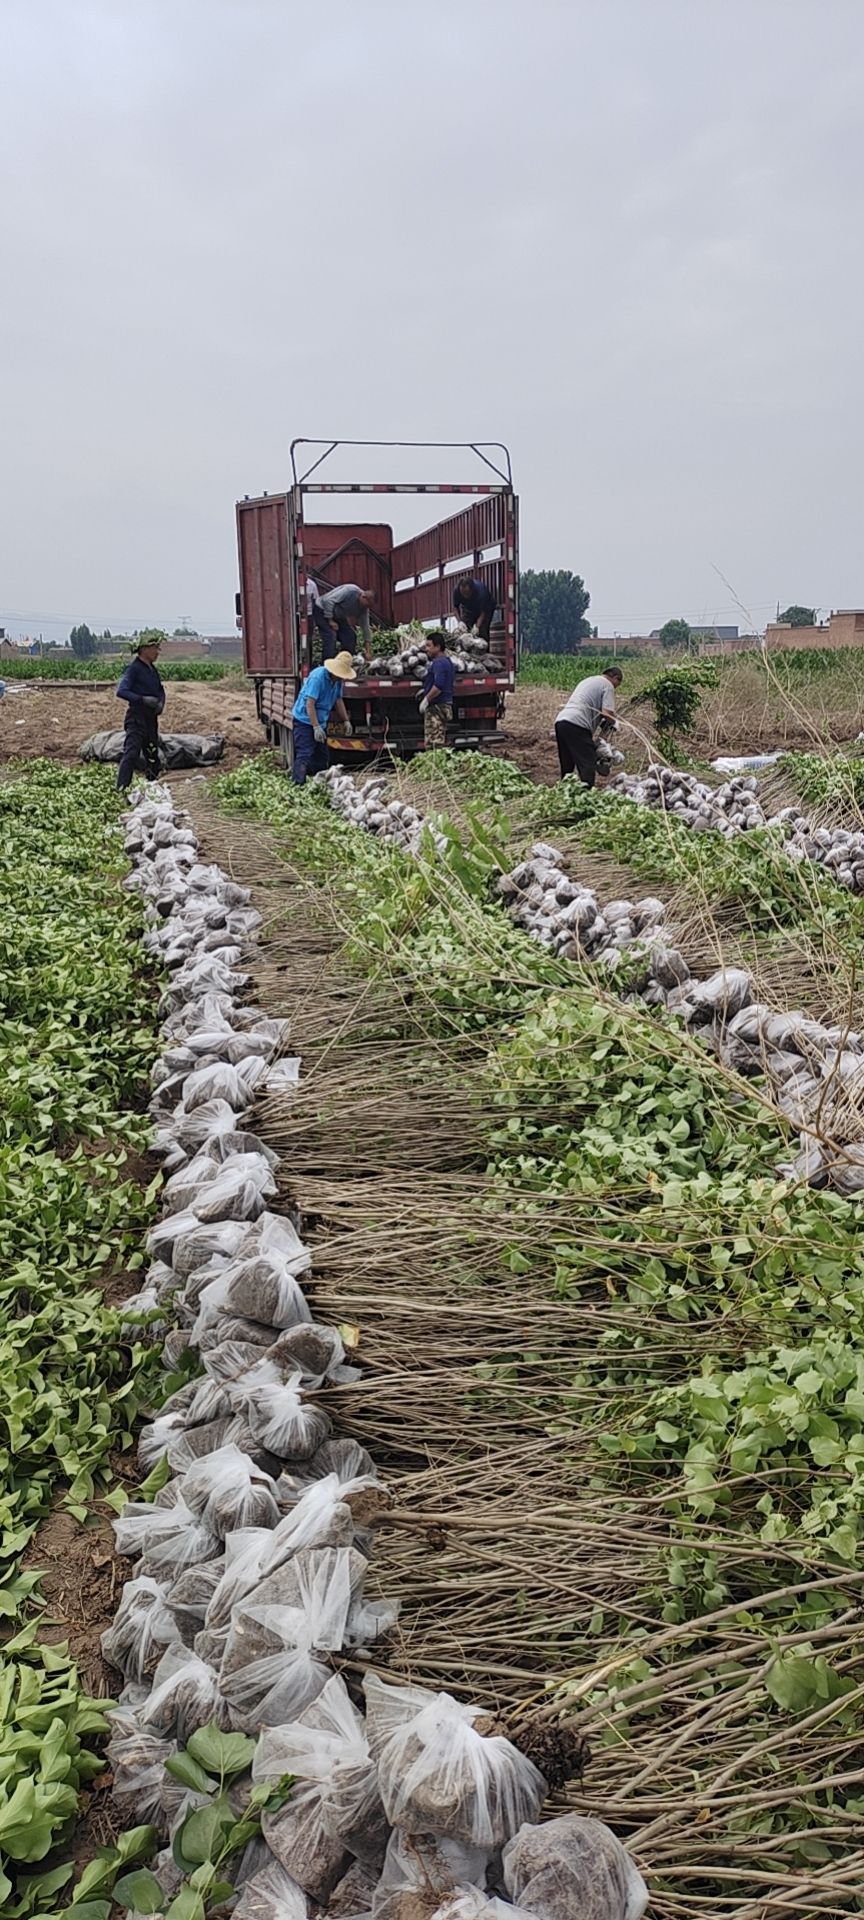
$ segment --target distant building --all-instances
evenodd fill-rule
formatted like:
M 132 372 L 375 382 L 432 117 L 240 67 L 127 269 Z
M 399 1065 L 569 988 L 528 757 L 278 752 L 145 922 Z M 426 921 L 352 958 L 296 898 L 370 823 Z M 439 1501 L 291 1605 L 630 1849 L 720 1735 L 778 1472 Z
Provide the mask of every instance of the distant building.
M 811 647 L 836 649 L 837 648 L 864 647 L 864 610 L 836 610 L 830 614 L 827 624 L 797 627 L 781 622 L 768 623 L 765 634 L 765 643 L 770 649 Z
M 727 641 L 737 640 L 739 636 L 739 627 L 735 625 L 693 624 L 690 628 L 692 637 L 710 642 Z M 653 640 L 660 640 L 661 629 L 652 630 L 650 637 Z

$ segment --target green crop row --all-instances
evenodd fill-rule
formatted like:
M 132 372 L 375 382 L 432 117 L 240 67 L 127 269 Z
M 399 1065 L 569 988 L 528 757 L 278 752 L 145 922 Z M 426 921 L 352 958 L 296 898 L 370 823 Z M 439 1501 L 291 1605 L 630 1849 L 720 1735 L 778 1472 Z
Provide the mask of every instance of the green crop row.
M 137 1268 L 154 1196 L 143 1189 L 129 1156 L 145 1147 L 148 1130 L 142 1111 L 148 1068 L 156 1050 L 156 989 L 143 964 L 140 902 L 119 888 L 126 866 L 118 833 L 119 808 L 108 769 L 65 770 L 35 762 L 0 785 L 0 1614 L 11 1626 L 32 1601 L 34 1576 L 20 1572 L 20 1557 L 56 1497 L 83 1523 L 92 1499 L 110 1489 L 110 1453 L 130 1443 L 149 1353 L 124 1327 L 121 1309 L 106 1304 L 105 1281 Z M 100 1764 L 81 1742 L 104 1727 L 97 1706 L 81 1695 L 75 1666 L 63 1648 L 38 1647 L 31 1628 L 8 1642 L 0 1657 L 0 1886 L 4 1915 L 48 1914 L 72 1867 L 31 1871 L 59 1841 L 78 1805 L 79 1791 Z
M 81 659 L 65 654 L 59 657 L 34 657 L 8 658 L 0 661 L 0 678 L 7 680 L 50 681 L 108 681 L 119 677 L 131 657 L 128 651 L 121 655 L 110 656 L 100 655 Z M 159 670 L 163 680 L 180 681 L 218 681 L 243 674 L 240 663 L 198 658 L 159 661 Z

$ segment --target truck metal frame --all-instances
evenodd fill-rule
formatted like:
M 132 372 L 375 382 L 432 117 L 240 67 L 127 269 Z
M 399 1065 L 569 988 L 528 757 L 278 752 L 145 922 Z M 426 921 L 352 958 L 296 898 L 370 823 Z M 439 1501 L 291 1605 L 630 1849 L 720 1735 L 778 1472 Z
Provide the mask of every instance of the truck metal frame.
M 307 575 L 328 588 L 351 581 L 373 593 L 373 615 L 386 626 L 414 620 L 442 625 L 451 613 L 455 577 L 466 570 L 492 587 L 496 602 L 489 654 L 502 660 L 502 672 L 458 675 L 450 740 L 454 746 L 475 745 L 496 731 L 507 692 L 514 688 L 518 659 L 518 510 L 508 449 L 497 443 L 314 441 L 298 439 L 291 443 L 292 486 L 288 493 L 243 499 L 236 508 L 240 586 L 236 604 L 246 671 L 255 681 L 257 710 L 272 745 L 280 746 L 289 765 L 292 745 L 291 713 L 299 686 L 312 666 L 312 634 L 307 614 Z M 422 720 L 417 708 L 417 681 L 376 675 L 344 688 L 353 728 L 352 738 L 329 736 L 333 756 L 344 761 L 388 751 L 407 756 L 422 747 Z M 467 483 L 337 482 L 320 478 L 321 470 L 338 448 L 435 449 L 472 453 L 494 479 Z M 406 540 L 395 543 L 391 526 L 377 522 L 331 523 L 307 521 L 306 501 L 313 497 L 345 494 L 378 498 L 389 495 L 475 496 L 470 504 Z M 304 467 L 310 449 L 322 449 Z

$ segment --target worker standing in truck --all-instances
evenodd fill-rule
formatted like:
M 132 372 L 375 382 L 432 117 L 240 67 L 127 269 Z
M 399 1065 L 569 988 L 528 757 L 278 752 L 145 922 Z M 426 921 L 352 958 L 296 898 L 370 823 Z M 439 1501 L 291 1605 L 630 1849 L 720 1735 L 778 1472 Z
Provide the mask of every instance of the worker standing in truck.
M 323 611 L 321 594 L 318 585 L 313 576 L 309 574 L 306 579 L 307 620 L 310 642 L 313 629 L 321 639 L 322 661 L 338 650 L 332 626 Z
M 352 653 L 357 650 L 357 627 L 361 628 L 364 653 L 368 659 L 371 655 L 370 610 L 373 598 L 371 593 L 352 583 L 346 583 L 325 593 L 321 598 L 321 611 L 330 628 L 330 639 L 324 642 L 323 660 L 327 660 L 342 649 Z
M 458 617 L 470 632 L 476 628 L 478 636 L 489 643 L 491 624 L 495 609 L 495 596 L 485 583 L 466 574 L 458 579 L 453 595 L 453 604 Z
M 597 770 L 597 753 L 595 739 L 598 729 L 617 730 L 615 690 L 622 682 L 622 671 L 611 665 L 600 674 L 589 676 L 580 681 L 556 719 L 554 728 L 562 778 L 576 770 L 582 783 L 591 788 L 595 786 Z
M 156 666 L 160 645 L 159 637 L 145 636 L 137 641 L 133 657 L 125 669 L 116 689 L 116 696 L 127 703 L 124 725 L 125 741 L 117 776 L 117 787 L 120 792 L 128 789 L 137 766 L 142 760 L 147 781 L 157 780 L 159 772 L 159 751 L 158 718 L 165 706 L 164 686 Z
M 424 678 L 419 710 L 424 719 L 424 746 L 428 749 L 446 746 L 446 729 L 453 716 L 453 701 L 455 681 L 455 666 L 446 651 L 446 635 L 441 631 L 433 631 L 427 637 L 425 647 L 430 663 Z
M 292 779 L 295 785 L 302 786 L 309 775 L 324 770 L 329 764 L 330 757 L 327 742 L 327 727 L 330 716 L 334 711 L 342 732 L 350 736 L 352 727 L 341 693 L 342 683 L 357 680 L 350 653 L 342 651 L 311 671 L 301 686 L 292 711 L 293 747 Z

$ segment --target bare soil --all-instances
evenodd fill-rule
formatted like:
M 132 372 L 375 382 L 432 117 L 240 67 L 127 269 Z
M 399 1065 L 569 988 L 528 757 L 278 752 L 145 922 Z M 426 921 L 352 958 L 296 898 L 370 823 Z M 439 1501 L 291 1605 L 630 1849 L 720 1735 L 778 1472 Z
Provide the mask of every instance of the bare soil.
M 93 733 L 122 727 L 123 710 L 112 687 L 101 691 L 88 687 L 49 687 L 28 681 L 8 690 L 0 705 L 0 763 L 14 757 L 47 757 L 69 765 L 76 761 L 81 744 Z M 170 732 L 222 732 L 227 740 L 222 765 L 226 770 L 264 745 L 264 734 L 255 712 L 254 695 L 243 681 L 226 683 L 168 682 L 163 728 Z

